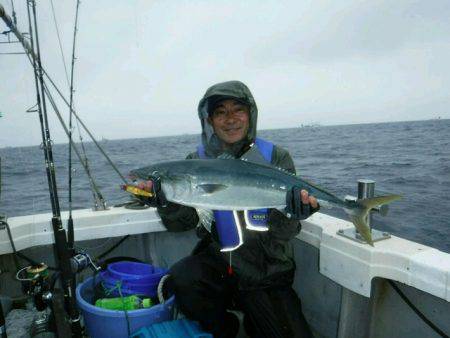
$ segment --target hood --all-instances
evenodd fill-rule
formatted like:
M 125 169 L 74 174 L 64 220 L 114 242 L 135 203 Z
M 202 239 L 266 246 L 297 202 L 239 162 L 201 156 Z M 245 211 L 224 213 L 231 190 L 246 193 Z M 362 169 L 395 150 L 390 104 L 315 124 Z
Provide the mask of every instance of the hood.
M 198 107 L 198 113 L 202 128 L 202 143 L 208 156 L 215 157 L 224 152 L 223 142 L 215 135 L 213 127 L 207 122 L 210 105 L 217 101 L 219 97 L 222 99 L 231 98 L 244 102 L 250 107 L 249 128 L 246 138 L 232 146 L 231 150 L 227 150 L 234 156 L 237 156 L 244 147 L 254 142 L 256 137 L 257 116 L 258 114 L 256 103 L 248 87 L 243 83 L 239 81 L 229 81 L 227 82 L 219 83 L 212 86 L 207 90 L 204 96 L 200 101 Z

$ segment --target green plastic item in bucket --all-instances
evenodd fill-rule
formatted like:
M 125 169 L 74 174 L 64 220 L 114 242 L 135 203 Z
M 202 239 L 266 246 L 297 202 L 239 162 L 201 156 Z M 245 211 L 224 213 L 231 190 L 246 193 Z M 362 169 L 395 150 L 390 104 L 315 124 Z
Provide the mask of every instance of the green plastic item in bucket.
M 141 298 L 135 295 L 125 297 L 109 298 L 104 298 L 98 299 L 95 303 L 96 306 L 102 308 L 112 310 L 133 310 L 143 308 L 148 308 L 152 306 L 152 302 L 150 298 L 145 298 L 141 299 Z
M 94 277 L 90 277 L 83 282 L 78 284 L 76 291 L 77 304 L 83 317 L 88 337 L 94 338 L 122 338 L 127 337 L 141 328 L 146 327 L 159 322 L 169 321 L 173 319 L 175 301 L 175 297 L 172 296 L 164 302 L 160 304 L 155 304 L 149 308 L 143 308 L 135 310 L 125 311 L 110 310 L 102 308 L 96 307 L 94 299 L 95 294 L 94 287 L 99 284 L 99 280 L 94 281 Z

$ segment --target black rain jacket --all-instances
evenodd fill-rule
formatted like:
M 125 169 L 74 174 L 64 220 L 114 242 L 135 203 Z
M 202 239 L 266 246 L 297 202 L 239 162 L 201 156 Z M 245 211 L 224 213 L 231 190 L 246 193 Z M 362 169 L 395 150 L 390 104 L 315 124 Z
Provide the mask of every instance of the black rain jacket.
M 281 211 L 274 209 L 270 210 L 269 219 L 269 230 L 265 232 L 254 231 L 243 229 L 244 243 L 241 247 L 231 252 L 221 253 L 214 224 L 211 229 L 211 233 L 199 224 L 199 218 L 194 208 L 169 203 L 166 207 L 158 207 L 158 211 L 163 223 L 168 231 L 178 232 L 192 229 L 197 227 L 197 232 L 201 240 L 192 254 L 206 250 L 227 262 L 231 261 L 233 271 L 238 280 L 238 286 L 240 290 L 247 290 L 270 287 L 292 285 L 295 271 L 295 264 L 291 240 L 300 232 L 301 226 L 299 221 L 288 219 Z M 250 90 L 242 83 L 236 80 L 217 84 L 208 89 L 205 95 L 199 104 L 198 111 L 202 126 L 202 141 L 206 154 L 213 158 L 219 156 L 223 151 L 222 144 L 207 121 L 209 107 L 208 105 L 219 97 L 240 99 L 250 106 L 250 124 L 247 138 L 237 144 L 233 145 L 231 151 L 234 156 L 256 139 L 257 108 Z M 291 157 L 287 151 L 275 145 L 272 154 L 271 164 L 295 173 L 295 168 Z M 198 159 L 199 155 L 195 152 L 188 155 L 187 159 Z

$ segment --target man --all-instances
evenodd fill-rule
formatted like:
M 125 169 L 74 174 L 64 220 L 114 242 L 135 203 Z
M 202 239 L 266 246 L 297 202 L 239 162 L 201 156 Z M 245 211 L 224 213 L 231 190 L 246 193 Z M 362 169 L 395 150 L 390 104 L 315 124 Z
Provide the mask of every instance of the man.
M 312 337 L 302 313 L 300 300 L 291 286 L 295 271 L 295 264 L 290 240 L 299 233 L 301 226 L 300 221 L 319 209 L 316 199 L 303 190 L 295 188 L 287 194 L 287 206 L 285 212 L 274 209 L 261 211 L 258 215 L 259 229 L 251 228 L 251 220 L 240 216 L 247 226 L 243 231 L 244 243 L 234 251 L 222 252 L 216 227 L 223 225 L 216 213 L 211 227 L 199 223 L 199 217 L 195 209 L 165 201 L 164 194 L 153 181 L 149 181 L 140 187 L 155 191 L 156 197 L 150 203 L 158 207 L 158 211 L 164 224 L 169 231 L 182 231 L 192 229 L 199 225 L 198 232 L 201 239 L 191 256 L 186 257 L 170 268 L 169 288 L 174 292 L 181 311 L 189 318 L 199 321 L 206 330 L 213 333 L 215 337 L 235 337 L 240 326 L 236 316 L 227 310 L 238 309 L 244 313 L 244 326 L 250 337 Z M 257 108 L 250 90 L 240 81 L 230 81 L 213 85 L 206 92 L 198 107 L 198 111 L 202 126 L 202 143 L 195 152 L 188 155 L 188 159 L 227 157 L 238 158 L 244 157 L 248 160 L 273 165 L 295 173 L 295 168 L 292 159 L 287 151 L 267 141 L 256 138 Z

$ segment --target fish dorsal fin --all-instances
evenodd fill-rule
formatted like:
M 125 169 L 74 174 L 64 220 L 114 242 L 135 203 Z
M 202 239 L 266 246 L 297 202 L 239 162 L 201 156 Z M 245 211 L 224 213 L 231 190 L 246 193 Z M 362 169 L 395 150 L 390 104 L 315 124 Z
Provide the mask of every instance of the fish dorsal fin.
M 243 161 L 250 162 L 261 165 L 270 167 L 283 172 L 292 176 L 296 176 L 295 174 L 283 168 L 277 167 L 266 161 L 255 143 L 252 143 L 247 150 L 239 159 Z
M 220 191 L 221 191 L 227 188 L 227 186 L 223 184 L 213 184 L 210 183 L 206 184 L 200 184 L 196 186 L 205 193 L 210 194 Z
M 239 158 L 240 160 L 260 164 L 267 164 L 267 163 L 263 156 L 260 152 L 257 147 L 253 142 L 249 147 Z
M 286 169 L 282 168 L 281 167 L 273 166 L 274 168 L 287 174 L 292 176 L 297 177 L 295 176 L 297 175 L 292 172 Z

